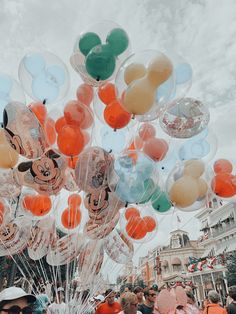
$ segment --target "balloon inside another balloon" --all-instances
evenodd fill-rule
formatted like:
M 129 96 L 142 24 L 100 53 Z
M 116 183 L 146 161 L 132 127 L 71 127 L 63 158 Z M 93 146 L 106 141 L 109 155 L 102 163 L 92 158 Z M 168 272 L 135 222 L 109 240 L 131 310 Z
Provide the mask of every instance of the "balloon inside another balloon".
M 0 197 L 6 198 L 11 200 L 19 195 L 21 191 L 21 185 L 18 184 L 16 178 L 15 180 L 14 170 L 10 169 L 1 169 L 0 172 Z
M 176 146 L 179 145 L 175 142 L 172 142 L 169 147 L 169 149 L 164 159 L 158 162 L 157 165 L 158 170 L 161 176 L 162 176 L 166 177 L 174 168 L 178 160 L 177 152 L 176 150 Z
M 12 170 L 16 164 L 17 164 L 19 159 L 19 155 L 17 151 L 11 147 L 11 146 L 7 140 L 5 133 L 3 129 L 0 129 L 0 168 L 7 169 L 11 168 Z
M 193 159 L 177 165 L 169 176 L 166 183 L 167 188 L 167 192 L 170 200 L 177 209 L 188 212 L 197 210 L 204 207 L 207 201 L 208 185 L 205 176 L 205 163 L 201 160 L 197 160 Z
M 30 232 L 30 237 L 28 242 L 27 249 L 29 256 L 32 260 L 38 260 L 45 256 L 48 252 L 49 248 L 53 241 L 54 237 L 54 221 L 55 220 L 50 217 L 46 217 L 48 218 L 44 218 L 31 227 Z
M 148 50 L 130 56 L 121 66 L 117 74 L 115 83 L 117 90 L 118 98 L 122 99 L 122 103 L 125 110 L 134 115 L 137 116 L 138 120 L 145 121 L 150 121 L 156 119 L 159 115 L 166 103 L 158 104 L 156 100 L 156 92 L 159 86 L 172 77 L 172 71 L 173 69 L 171 61 L 167 56 L 160 52 L 153 50 Z
M 183 161 L 193 159 L 201 159 L 206 163 L 213 159 L 216 153 L 217 149 L 217 139 L 215 135 L 212 131 L 206 129 L 202 131 L 202 132 L 188 140 L 185 140 L 178 150 L 178 158 Z
M 78 191 L 78 187 L 75 180 L 76 180 L 75 177 L 75 173 L 74 169 L 72 169 L 68 167 L 67 167 L 65 171 L 65 180 L 64 189 L 66 189 L 68 191 L 73 192 Z
M 24 185 L 32 188 L 36 191 L 41 194 L 48 195 L 57 195 L 64 186 L 65 182 L 65 178 L 66 160 L 59 154 L 52 150 L 49 150 L 39 158 L 32 161 L 24 162 L 20 163 L 15 170 L 15 176 L 17 181 L 20 185 Z
M 27 244 L 30 234 L 31 221 L 26 219 L 25 217 L 19 217 L 0 227 L 0 256 L 4 256 L 8 255 L 12 256 L 15 254 L 22 252 L 27 246 Z
M 159 178 L 157 170 L 154 162 L 147 156 L 141 152 L 137 151 L 129 151 L 121 154 L 115 161 L 114 169 L 110 169 L 109 177 L 109 181 L 108 183 L 111 189 L 116 193 L 119 198 L 125 202 L 130 203 L 134 203 L 145 202 L 154 191 L 155 187 L 158 183 Z
M 28 54 L 24 56 L 20 63 L 18 71 L 19 79 L 25 91 L 32 99 L 43 102 L 47 104 L 54 103 L 64 98 L 68 92 L 69 86 L 69 74 L 66 66 L 60 58 L 49 52 L 45 51 L 43 52 L 33 52 Z
M 172 61 L 173 65 L 173 73 L 172 78 L 163 83 L 158 89 L 156 95 L 157 102 L 164 101 L 170 105 L 173 100 L 179 100 L 183 98 L 187 93 L 191 87 L 192 83 L 193 70 L 190 64 L 181 56 L 172 52 L 167 54 Z
M 158 225 L 155 213 L 149 206 L 141 206 L 136 207 L 132 207 L 124 208 L 121 212 L 121 216 L 120 221 L 121 231 L 130 239 L 135 242 L 147 242 L 151 240 L 157 233 L 158 229 Z
M 150 200 L 153 208 L 158 214 L 169 214 L 173 213 L 173 207 L 168 194 L 164 189 L 158 186 L 157 186 L 153 194 L 152 195 Z
M 166 132 L 169 136 L 179 138 L 191 138 L 196 135 L 202 132 L 207 126 L 209 122 L 210 118 L 210 114 L 207 108 L 204 104 L 197 100 L 190 98 L 183 98 L 173 102 L 172 101 L 171 108 L 166 110 L 160 117 L 159 121 L 160 125 L 164 132 Z
M 4 198 L 0 198 L 0 226 L 7 224 L 11 219 L 12 221 L 11 209 L 8 203 Z
M 109 21 L 103 21 L 93 25 L 83 32 L 77 39 L 74 46 L 74 53 L 70 58 L 70 62 L 74 70 L 79 73 L 83 81 L 88 84 L 94 86 L 99 86 L 104 83 L 104 81 L 110 80 L 115 76 L 116 72 L 120 65 L 130 54 L 130 42 L 127 33 L 116 23 Z
M 37 158 L 41 156 L 44 152 L 48 146 L 45 136 L 44 132 L 39 122 L 33 112 L 30 111 L 28 107 L 21 103 L 16 102 L 12 102 L 7 105 L 4 110 L 3 121 L 3 125 L 5 133 L 6 138 L 11 147 L 24 157 L 31 159 Z
M 12 102 L 16 102 L 25 103 L 26 102 L 24 93 L 21 87 L 18 82 L 8 75 L 1 73 L 0 74 L 0 115 L 1 119 L 0 121 L 2 124 L 3 120 L 2 120 L 4 108 L 6 107 L 8 103 Z
M 109 236 L 104 239 L 104 249 L 108 256 L 114 261 L 119 264 L 125 264 L 131 261 L 134 253 L 134 248 L 132 243 L 122 232 L 117 229 L 115 229 Z
M 219 159 L 214 162 L 213 167 L 214 168 L 210 170 L 210 178 L 211 192 L 218 197 L 227 201 L 230 201 L 235 202 L 236 200 L 236 165 L 235 161 L 227 159 Z
M 80 189 L 88 193 L 92 193 L 99 190 L 104 188 L 107 184 L 107 178 L 108 172 L 110 167 L 112 167 L 113 161 L 113 157 L 107 152 L 103 149 L 99 147 L 90 147 L 82 152 L 79 157 L 78 161 L 76 165 L 75 172 L 76 182 L 79 188 Z

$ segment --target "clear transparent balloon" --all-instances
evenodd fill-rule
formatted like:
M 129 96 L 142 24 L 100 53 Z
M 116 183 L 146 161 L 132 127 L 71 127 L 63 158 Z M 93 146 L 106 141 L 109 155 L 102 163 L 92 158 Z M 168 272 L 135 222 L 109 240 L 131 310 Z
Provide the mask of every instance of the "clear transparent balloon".
M 44 51 L 34 51 L 27 54 L 23 57 L 21 61 L 18 69 L 18 73 L 19 79 L 22 85 L 25 92 L 33 99 L 37 101 L 46 102 L 46 104 L 56 103 L 57 102 L 65 97 L 69 89 L 70 81 L 69 73 L 66 66 L 62 60 L 57 56 L 50 52 Z

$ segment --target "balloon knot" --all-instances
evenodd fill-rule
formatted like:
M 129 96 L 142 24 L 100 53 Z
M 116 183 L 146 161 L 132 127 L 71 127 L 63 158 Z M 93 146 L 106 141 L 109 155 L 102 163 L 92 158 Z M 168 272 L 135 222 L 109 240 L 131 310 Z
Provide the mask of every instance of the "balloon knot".
M 96 81 L 100 81 L 100 77 L 98 76 L 96 79 Z
M 44 99 L 43 102 L 44 106 L 46 103 L 46 99 Z

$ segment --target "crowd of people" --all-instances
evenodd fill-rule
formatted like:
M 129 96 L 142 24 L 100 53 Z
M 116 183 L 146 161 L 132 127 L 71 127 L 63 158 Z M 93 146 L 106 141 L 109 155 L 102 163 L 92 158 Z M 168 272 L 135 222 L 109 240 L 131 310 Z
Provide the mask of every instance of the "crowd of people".
M 59 287 L 52 301 L 49 298 L 45 293 L 37 296 L 27 293 L 21 288 L 15 287 L 5 288 L 0 294 L 0 314 L 8 313 L 11 314 L 72 314 L 76 313 L 91 314 L 157 314 L 164 313 L 158 307 L 158 294 L 162 292 L 152 287 L 143 289 L 137 286 L 131 291 L 128 287 L 120 296 L 120 293 L 115 293 L 112 289 L 108 289 L 104 294 L 99 294 L 95 296 L 91 296 L 89 290 L 81 291 L 77 291 L 73 300 L 67 304 L 64 299 L 64 289 Z M 229 294 L 226 307 L 223 307 L 220 303 L 220 298 L 218 293 L 213 290 L 208 293 L 208 296 L 204 303 L 204 308 L 200 310 L 193 294 L 189 289 L 185 290 L 187 300 L 187 304 L 177 303 L 174 312 L 166 310 L 166 314 L 228 314 L 236 314 L 236 286 L 229 288 Z M 78 299 L 81 308 L 78 307 Z M 172 301 L 167 299 L 167 303 Z

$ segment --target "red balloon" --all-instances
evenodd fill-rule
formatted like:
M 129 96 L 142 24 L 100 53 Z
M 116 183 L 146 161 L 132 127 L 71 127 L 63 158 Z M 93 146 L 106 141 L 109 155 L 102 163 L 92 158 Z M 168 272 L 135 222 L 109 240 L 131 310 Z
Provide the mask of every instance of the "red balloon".
M 71 125 L 67 125 L 69 126 L 64 126 L 62 130 L 58 133 L 57 142 L 58 147 L 61 153 L 67 156 L 75 156 L 79 155 L 82 151 L 84 147 L 84 138 L 82 133 L 78 127 L 77 128 Z
M 71 156 L 67 158 L 67 162 L 68 166 L 72 169 L 75 169 L 78 159 L 79 159 L 78 156 Z
M 125 216 L 126 220 L 129 220 L 133 217 L 140 217 L 140 213 L 138 209 L 134 207 L 129 207 L 131 208 L 127 208 L 125 212 Z
M 233 197 L 236 193 L 235 185 L 233 183 L 235 179 L 236 178 L 232 175 L 227 173 L 218 173 L 212 180 L 211 185 L 213 192 L 217 195 L 221 197 L 230 198 L 228 197 Z
M 44 128 L 46 134 L 46 138 L 49 145 L 53 145 L 56 141 L 56 137 L 55 124 L 54 120 L 52 118 L 48 118 L 45 123 Z
M 23 199 L 23 206 L 25 209 L 30 211 L 33 215 L 38 216 L 43 216 L 45 215 L 51 210 L 52 204 L 50 197 L 46 195 L 26 195 Z
M 73 229 L 77 227 L 80 224 L 81 220 L 81 213 L 80 209 L 76 209 L 72 207 L 73 208 L 66 208 L 63 212 L 61 218 L 62 225 L 67 229 Z
M 30 110 L 34 113 L 41 125 L 43 125 L 46 119 L 47 115 L 47 109 L 45 105 L 43 103 L 39 102 L 34 102 L 36 103 L 31 103 L 29 106 Z
M 128 222 L 126 226 L 126 231 L 128 235 L 132 238 L 137 240 L 141 239 L 145 237 L 147 232 L 146 225 L 142 218 L 135 216 L 136 217 L 132 217 Z
M 150 216 L 145 216 L 143 219 L 143 220 L 146 225 L 147 232 L 151 232 L 155 230 L 156 226 L 156 222 L 155 219 Z
M 67 123 L 64 116 L 59 118 L 58 118 L 56 122 L 55 123 L 55 128 L 57 133 L 59 133 L 66 124 L 67 126 Z
M 144 141 L 146 141 L 150 139 L 155 137 L 156 133 L 156 131 L 153 125 L 152 125 L 148 123 L 143 123 L 139 130 L 139 137 Z
M 107 105 L 116 100 L 116 92 L 115 85 L 111 83 L 107 83 L 105 84 L 100 86 L 98 90 L 98 95 L 101 101 L 106 105 Z
M 108 105 L 106 107 L 104 111 L 104 118 L 107 124 L 114 129 L 119 129 L 124 127 L 130 122 L 131 118 L 131 114 L 124 110 L 121 105 L 119 101 L 116 100 L 114 101 Z
M 167 142 L 163 139 L 153 138 L 151 138 L 145 142 L 143 152 L 147 155 L 152 159 L 155 161 L 160 161 L 164 159 L 168 150 L 168 146 Z
M 80 205 L 82 200 L 80 195 L 78 194 L 73 194 L 69 196 L 68 200 L 68 204 L 70 207 L 71 208 L 75 208 L 75 209 L 77 208 L 78 209 Z
M 90 109 L 81 103 L 77 101 L 72 101 L 68 102 L 64 109 L 64 116 L 67 124 L 82 128 L 82 129 L 86 129 L 92 126 L 93 122 L 93 115 Z
M 217 160 L 214 164 L 214 172 L 218 174 L 221 173 L 231 173 L 233 169 L 233 165 L 232 164 L 229 160 L 224 159 L 221 159 Z
M 78 101 L 87 106 L 89 106 L 93 100 L 94 94 L 92 86 L 89 85 L 84 83 L 79 86 L 76 92 L 76 94 Z

